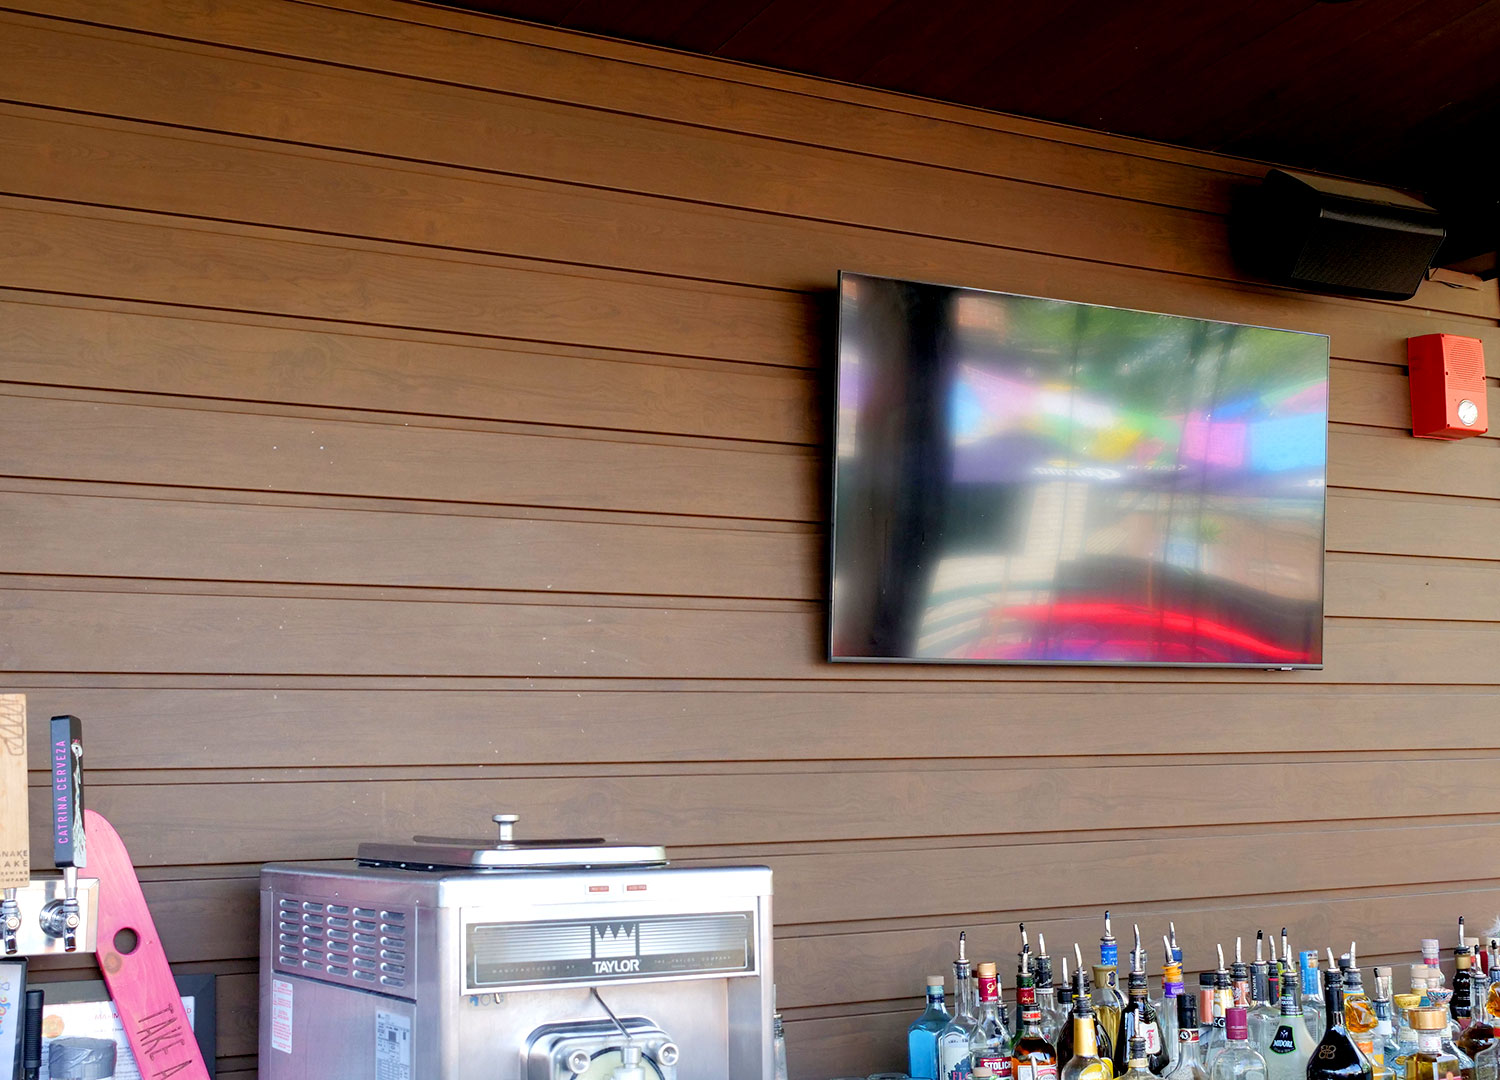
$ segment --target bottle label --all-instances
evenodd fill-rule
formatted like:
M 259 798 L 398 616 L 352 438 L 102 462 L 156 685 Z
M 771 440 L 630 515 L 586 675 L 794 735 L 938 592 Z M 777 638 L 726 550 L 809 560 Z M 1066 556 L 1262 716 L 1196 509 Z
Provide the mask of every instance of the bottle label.
M 969 1057 L 965 1056 L 953 1063 L 945 1071 L 943 1080 L 969 1080 L 972 1073 L 972 1063 Z
M 1196 1026 L 1190 1029 L 1180 1029 L 1178 1033 L 1179 1042 L 1184 1043 L 1196 1043 L 1200 1041 L 1201 1034 Z
M 1034 1005 L 1036 1002 L 1036 996 L 1034 987 L 1024 986 L 1019 986 L 1016 990 L 1018 1008 L 1022 1008 L 1028 1005 Z
M 1035 1006 L 1034 1002 L 1020 1009 L 1019 1013 L 1022 1023 L 1029 1024 L 1036 1024 L 1040 1023 L 1041 1017 L 1041 1010 Z
M 1145 1024 L 1136 1024 L 1134 1033 L 1144 1039 L 1146 1052 L 1150 1056 L 1159 1055 L 1162 1049 L 1162 1044 L 1160 1028 L 1155 1022 Z
M 1278 1054 L 1287 1054 L 1295 1052 L 1297 1048 L 1292 1026 L 1287 1024 L 1281 1024 L 1269 1044 L 1270 1052 Z
M 1250 983 L 1242 981 L 1237 981 L 1232 984 L 1232 1002 L 1234 1006 L 1248 1008 L 1250 1004 Z
M 989 1068 L 997 1079 L 1010 1080 L 1013 1074 L 1013 1059 L 1008 1056 L 1003 1056 L 987 1054 L 980 1054 L 974 1062 L 975 1065 L 983 1066 Z
M 1184 984 L 1179 981 L 1177 982 L 1165 982 L 1163 985 L 1163 997 L 1171 997 L 1182 996 L 1184 989 Z
M 1056 1065 L 1052 1063 L 1042 1062 L 1037 1063 L 1021 1061 L 1017 1061 L 1015 1065 L 1014 1080 L 1056 1080 L 1058 1074 Z
M 1226 1017 L 1222 1015 L 1218 1015 L 1213 1018 L 1212 1026 L 1217 1029 L 1225 1029 L 1227 1025 L 1227 1021 Z
M 979 999 L 982 1002 L 989 1002 L 998 1000 L 998 975 L 981 975 L 977 978 Z
M 1116 943 L 1112 941 L 1101 941 L 1100 953 L 1101 957 L 1101 964 L 1105 966 L 1117 966 L 1118 962 L 1118 951 Z

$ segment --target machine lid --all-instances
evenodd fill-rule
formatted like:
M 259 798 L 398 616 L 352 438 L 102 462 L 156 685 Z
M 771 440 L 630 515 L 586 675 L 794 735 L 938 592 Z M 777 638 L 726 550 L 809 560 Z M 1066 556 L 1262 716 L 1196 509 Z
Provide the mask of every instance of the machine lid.
M 581 838 L 554 840 L 516 839 L 514 835 L 518 814 L 497 814 L 492 817 L 500 829 L 497 843 L 474 839 L 416 836 L 408 843 L 366 842 L 359 845 L 355 861 L 366 866 L 390 866 L 419 870 L 453 869 L 502 870 L 533 870 L 663 866 L 668 863 L 664 846 L 608 844 L 603 838 Z

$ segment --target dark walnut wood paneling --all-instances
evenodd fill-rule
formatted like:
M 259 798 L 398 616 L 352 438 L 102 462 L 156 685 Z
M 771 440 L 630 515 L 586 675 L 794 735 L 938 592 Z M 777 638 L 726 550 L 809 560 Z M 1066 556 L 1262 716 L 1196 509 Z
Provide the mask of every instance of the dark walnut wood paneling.
M 1492 437 L 1448 446 L 1408 438 L 1404 338 L 1437 330 L 1472 334 L 1500 353 L 1495 289 L 1430 283 L 1406 305 L 1301 295 L 1238 278 L 1223 248 L 1225 210 L 1258 165 L 389 0 L 296 3 L 25 0 L 0 18 L 0 411 L 0 670 L 38 718 L 69 710 L 87 720 L 95 804 L 131 843 L 173 962 L 218 975 L 220 1075 L 251 1075 L 255 1050 L 255 871 L 261 860 L 347 856 L 361 837 L 469 830 L 503 802 L 543 831 L 599 830 L 667 841 L 684 862 L 763 861 L 777 872 L 780 979 L 796 1075 L 809 1078 L 896 1065 L 919 977 L 941 966 L 960 926 L 997 956 L 1022 918 L 1064 948 L 1093 936 L 1096 906 L 1154 925 L 1172 917 L 1197 958 L 1226 926 L 1292 925 L 1311 943 L 1358 934 L 1365 956 L 1400 960 L 1433 927 L 1495 908 L 1500 886 L 1471 863 L 1500 828 L 1493 796 L 1500 647 L 1500 497 Z M 1327 669 L 1300 673 L 829 665 L 823 661 L 826 526 L 822 474 L 830 289 L 840 267 L 1319 332 L 1332 338 Z M 35 799 L 43 799 L 46 762 L 34 738 Z

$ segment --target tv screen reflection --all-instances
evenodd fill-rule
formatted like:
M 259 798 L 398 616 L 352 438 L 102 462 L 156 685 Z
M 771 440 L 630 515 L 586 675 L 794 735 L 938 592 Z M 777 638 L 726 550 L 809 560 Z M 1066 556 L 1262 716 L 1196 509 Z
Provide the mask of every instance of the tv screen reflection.
M 1075 303 L 845 274 L 841 274 L 830 647 L 833 659 L 1009 663 L 1321 666 L 1329 342 L 1325 336 Z

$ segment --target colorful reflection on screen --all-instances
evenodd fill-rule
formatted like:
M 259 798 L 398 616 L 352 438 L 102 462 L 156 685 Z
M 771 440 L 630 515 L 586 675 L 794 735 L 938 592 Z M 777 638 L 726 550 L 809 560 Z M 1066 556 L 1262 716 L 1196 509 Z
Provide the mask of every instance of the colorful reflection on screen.
M 835 478 L 831 653 L 835 659 L 906 659 L 972 662 L 1146 663 L 1277 666 L 1321 665 L 1328 346 L 1324 336 L 846 274 L 842 275 Z

